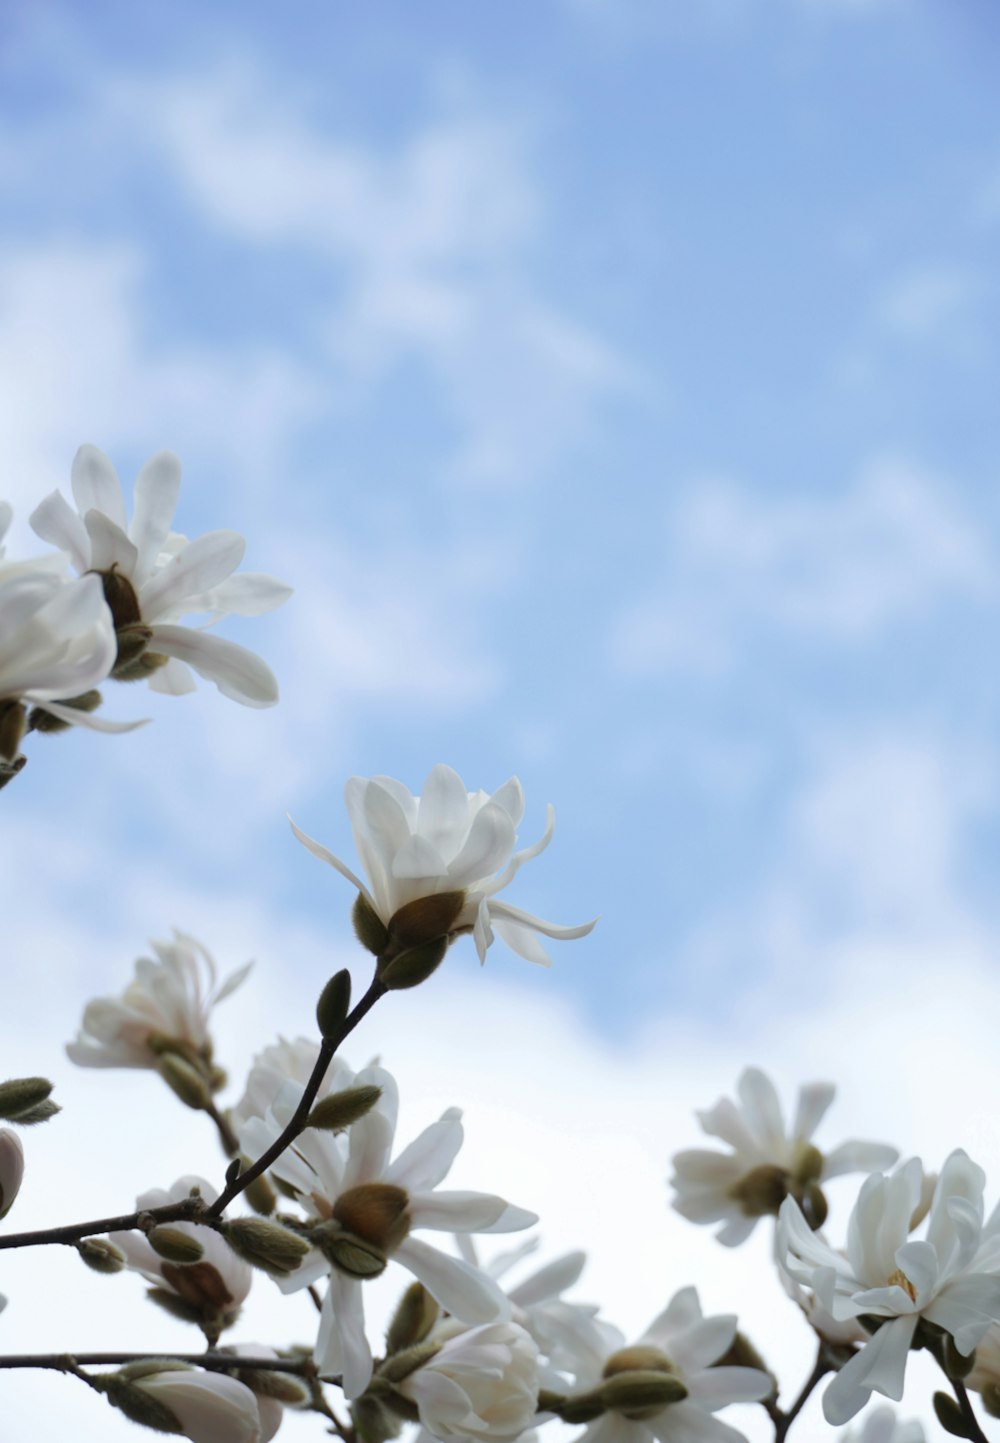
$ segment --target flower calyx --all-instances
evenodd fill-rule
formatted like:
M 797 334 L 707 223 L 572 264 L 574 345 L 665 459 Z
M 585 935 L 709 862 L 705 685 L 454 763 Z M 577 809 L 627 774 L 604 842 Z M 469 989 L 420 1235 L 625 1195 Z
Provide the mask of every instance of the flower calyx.
M 749 1217 L 777 1216 L 786 1197 L 792 1197 L 799 1206 L 810 1228 L 815 1231 L 822 1227 L 828 1214 L 828 1204 L 819 1182 L 824 1164 L 823 1154 L 813 1144 L 803 1144 L 798 1149 L 793 1167 L 787 1168 L 771 1163 L 762 1164 L 742 1176 L 729 1188 L 729 1195 L 739 1203 L 744 1214 Z
M 668 1357 L 658 1349 L 648 1345 L 640 1344 L 619 1350 L 608 1359 L 603 1370 L 604 1381 L 598 1391 L 603 1407 L 637 1422 L 652 1417 L 666 1407 L 687 1397 L 687 1388 Z
M 338 1270 L 353 1278 L 362 1279 L 379 1276 L 384 1270 L 389 1256 L 407 1236 L 410 1225 L 408 1192 L 392 1184 L 378 1182 L 360 1185 L 345 1192 L 335 1201 L 330 1219 L 312 1228 L 309 1234 L 310 1240 Z
M 385 928 L 385 941 L 378 955 L 376 975 L 388 990 L 402 990 L 419 985 L 430 977 L 442 961 L 452 940 L 461 931 L 454 927 L 467 903 L 464 889 L 438 893 L 415 899 L 398 909 Z

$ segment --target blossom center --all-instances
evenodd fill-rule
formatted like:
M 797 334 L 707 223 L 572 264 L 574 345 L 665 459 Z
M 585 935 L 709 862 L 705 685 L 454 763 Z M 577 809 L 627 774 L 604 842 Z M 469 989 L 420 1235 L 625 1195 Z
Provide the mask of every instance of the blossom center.
M 916 1302 L 916 1289 L 911 1280 L 898 1268 L 887 1278 L 886 1286 L 897 1286 L 903 1289 L 914 1303 Z
M 410 1220 L 408 1211 L 409 1197 L 405 1189 L 386 1183 L 367 1183 L 348 1190 L 338 1197 L 333 1206 L 331 1216 L 347 1232 L 386 1253 L 394 1251 L 409 1233 Z
M 602 1376 L 606 1379 L 622 1373 L 634 1371 L 672 1373 L 676 1371 L 669 1358 L 660 1350 L 652 1346 L 639 1344 L 622 1349 L 609 1356 L 602 1371 Z

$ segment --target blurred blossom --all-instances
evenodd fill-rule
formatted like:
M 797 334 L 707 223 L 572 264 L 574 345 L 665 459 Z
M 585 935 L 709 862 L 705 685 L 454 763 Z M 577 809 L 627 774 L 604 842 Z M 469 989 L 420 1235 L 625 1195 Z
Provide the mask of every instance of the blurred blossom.
M 901 1422 L 892 1408 L 881 1406 L 867 1414 L 860 1425 L 840 1435 L 839 1443 L 926 1443 L 926 1437 L 922 1424 L 915 1420 Z
M 14 1132 L 3 1127 L 0 1131 L 0 1218 L 5 1217 L 13 1205 L 21 1186 L 24 1170 L 24 1160 L 22 1144 Z
M 244 1384 L 223 1374 L 187 1369 L 155 1372 L 130 1380 L 131 1385 L 167 1408 L 177 1420 L 183 1433 L 195 1443 L 262 1443 L 274 1434 L 264 1432 L 256 1397 Z
M 674 1155 L 674 1208 L 688 1220 L 698 1223 L 724 1222 L 717 1236 L 722 1244 L 735 1247 L 748 1237 L 762 1216 L 776 1215 L 785 1196 L 797 1197 L 813 1226 L 823 1225 L 826 1207 L 819 1183 L 843 1174 L 889 1166 L 898 1158 L 898 1151 L 890 1146 L 862 1141 L 849 1141 L 823 1155 L 811 1141 L 835 1094 L 833 1083 L 808 1083 L 801 1088 L 790 1131 L 786 1126 L 775 1086 L 761 1070 L 748 1066 L 737 1083 L 739 1103 L 723 1097 L 711 1109 L 696 1113 L 704 1131 L 723 1140 L 733 1151 L 727 1154 L 707 1149 L 686 1149 Z
M 432 1358 L 395 1385 L 397 1390 L 417 1405 L 422 1426 L 439 1439 L 471 1439 L 483 1443 L 513 1443 L 532 1422 L 537 1408 L 539 1382 L 538 1347 L 526 1331 L 514 1322 L 502 1321 L 466 1330 L 451 1329 Z

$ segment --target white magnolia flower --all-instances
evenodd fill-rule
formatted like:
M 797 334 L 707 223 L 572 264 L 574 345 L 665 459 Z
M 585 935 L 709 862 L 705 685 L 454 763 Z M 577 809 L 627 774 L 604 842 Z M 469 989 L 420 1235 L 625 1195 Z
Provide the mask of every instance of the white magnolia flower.
M 170 451 L 160 451 L 142 466 L 135 484 L 132 523 L 128 523 L 122 487 L 110 460 L 96 447 L 86 444 L 77 452 L 70 475 L 76 511 L 57 490 L 48 496 L 29 518 L 39 537 L 68 553 L 78 573 L 96 572 L 102 581 L 118 634 L 118 662 L 114 674 L 124 680 L 147 678 L 154 689 L 177 694 L 194 689 L 190 668 L 215 684 L 223 694 L 250 707 L 266 707 L 277 701 L 277 684 L 269 668 L 253 652 L 205 631 L 176 624 L 187 614 L 209 614 L 208 626 L 225 614 L 258 615 L 283 603 L 291 589 L 265 575 L 232 576 L 242 559 L 246 543 L 238 533 L 218 530 L 190 541 L 171 530 L 180 481 L 180 461 Z
M 292 824 L 295 835 L 312 853 L 329 864 L 354 884 L 385 926 L 405 904 L 443 893 L 464 892 L 464 900 L 448 931 L 452 935 L 471 930 L 481 962 L 496 933 L 518 954 L 533 962 L 548 964 L 550 960 L 536 933 L 559 939 L 581 938 L 592 930 L 595 922 L 569 928 L 546 922 L 496 898 L 526 862 L 540 854 L 552 839 L 555 812 L 549 806 L 545 831 L 540 841 L 515 853 L 516 831 L 524 812 L 523 791 L 517 778 L 512 778 L 491 795 L 483 791 L 470 793 L 456 772 L 440 763 L 431 770 L 421 794 L 415 798 L 402 783 L 385 776 L 349 779 L 344 792 L 356 845 L 370 888 L 339 859 Z
M 812 1212 L 811 1221 L 820 1226 L 824 1218 L 817 1213 L 825 1206 L 818 1192 L 819 1183 L 843 1174 L 891 1166 L 898 1156 L 897 1149 L 878 1143 L 851 1140 L 822 1155 L 811 1140 L 834 1097 L 833 1083 L 811 1083 L 801 1087 L 790 1131 L 786 1126 L 777 1093 L 770 1079 L 759 1068 L 747 1067 L 737 1083 L 739 1103 L 723 1097 L 711 1109 L 696 1113 L 704 1131 L 723 1140 L 733 1151 L 727 1154 L 700 1148 L 681 1151 L 672 1158 L 676 1174 L 669 1180 L 677 1193 L 672 1205 L 682 1216 L 696 1223 L 724 1222 L 716 1238 L 727 1246 L 737 1246 L 749 1236 L 761 1216 L 776 1214 L 785 1195 L 797 1196 Z
M 6 1216 L 13 1204 L 21 1187 L 24 1170 L 24 1160 L 22 1144 L 16 1134 L 9 1129 L 4 1128 L 0 1130 L 0 1219 Z
M 212 1008 L 232 993 L 243 982 L 253 963 L 240 967 L 217 988 L 215 961 L 204 947 L 192 937 L 175 929 L 173 942 L 150 941 L 156 959 L 140 958 L 135 962 L 136 974 L 120 998 L 99 998 L 87 1003 L 78 1040 L 66 1046 L 70 1059 L 81 1066 L 158 1068 L 166 1052 L 180 1056 L 211 1080 L 212 1045 L 208 1022 Z
M 561 1295 L 578 1281 L 586 1260 L 584 1251 L 574 1250 L 533 1271 L 519 1283 L 508 1286 L 503 1281 L 512 1268 L 538 1248 L 538 1238 L 528 1239 L 518 1247 L 494 1256 L 485 1264 L 480 1262 L 474 1240 L 468 1235 L 456 1235 L 455 1241 L 462 1257 L 473 1266 L 479 1267 L 502 1286 L 511 1306 L 513 1319 L 531 1335 L 543 1355 L 541 1386 L 557 1391 L 565 1388 L 568 1374 L 572 1378 L 576 1359 L 574 1344 L 580 1319 L 594 1319 L 598 1306 L 565 1301 Z
M 64 703 L 99 686 L 108 676 L 115 662 L 116 644 L 112 618 L 98 577 L 67 580 L 62 557 L 17 563 L 0 560 L 0 710 L 5 703 L 37 705 L 62 721 L 111 732 L 125 731 L 143 723 L 111 723 Z M 5 534 L 11 519 L 10 507 L 0 503 L 0 541 Z M 17 744 L 6 747 L 13 761 Z
M 170 1263 L 158 1255 L 143 1234 L 134 1230 L 112 1231 L 108 1237 L 124 1254 L 127 1268 L 140 1274 L 156 1288 L 167 1291 L 187 1307 L 191 1320 L 215 1336 L 235 1322 L 252 1284 L 252 1268 L 233 1252 L 218 1233 L 209 1227 L 186 1221 L 175 1221 L 169 1227 L 196 1240 L 204 1250 L 199 1261 L 188 1264 Z M 189 1175 L 181 1178 L 169 1189 L 151 1189 L 139 1196 L 136 1203 L 138 1210 L 156 1208 L 183 1201 L 196 1189 L 208 1205 L 215 1201 L 217 1193 L 210 1183 L 199 1176 Z
M 315 1129 L 306 1130 L 273 1165 L 272 1172 L 293 1190 L 309 1218 L 326 1227 L 312 1239 L 319 1247 L 293 1276 L 278 1283 L 285 1291 L 303 1287 L 330 1274 L 314 1356 L 322 1373 L 342 1374 L 346 1394 L 352 1398 L 364 1391 L 372 1374 L 372 1354 L 365 1334 L 362 1278 L 379 1275 L 390 1258 L 410 1270 L 445 1310 L 467 1324 L 489 1323 L 509 1316 L 510 1306 L 497 1284 L 469 1264 L 439 1251 L 411 1234 L 421 1230 L 503 1233 L 531 1226 L 538 1218 L 492 1194 L 438 1191 L 464 1141 L 459 1111 L 450 1109 L 390 1162 L 398 1105 L 396 1082 L 386 1070 L 373 1066 L 358 1072 L 351 1085 L 381 1087 L 379 1102 L 343 1138 Z M 288 1082 L 264 1119 L 252 1117 L 240 1132 L 241 1149 L 249 1156 L 260 1156 L 282 1132 L 301 1097 L 302 1087 Z
M 773 1392 L 773 1380 L 762 1370 L 740 1366 L 713 1366 L 731 1348 L 738 1328 L 736 1315 L 703 1316 L 695 1287 L 682 1288 L 636 1343 L 626 1348 L 624 1335 L 604 1322 L 582 1320 L 578 1335 L 578 1387 L 584 1390 L 596 1389 L 612 1378 L 625 1389 L 629 1372 L 662 1372 L 682 1382 L 688 1395 L 650 1415 L 647 1408 L 640 1419 L 611 1407 L 587 1427 L 577 1443 L 694 1443 L 746 1443 L 742 1434 L 712 1415 L 732 1403 L 761 1401 Z
M 926 1443 L 926 1437 L 922 1424 L 916 1420 L 901 1422 L 892 1408 L 881 1405 L 868 1413 L 859 1427 L 849 1429 L 839 1436 L 839 1443 Z
M 536 1413 L 539 1387 L 538 1347 L 525 1329 L 510 1321 L 501 1321 L 466 1330 L 454 1330 L 444 1339 L 437 1354 L 394 1386 L 418 1408 L 421 1424 L 438 1439 L 468 1439 L 512 1443 L 530 1425 Z
M 319 1055 L 320 1047 L 318 1041 L 299 1037 L 292 1042 L 280 1037 L 277 1043 L 268 1046 L 254 1057 L 243 1095 L 230 1112 L 230 1123 L 238 1135 L 251 1117 L 264 1118 L 287 1082 L 292 1081 L 304 1087 L 311 1076 Z M 355 1073 L 338 1052 L 333 1058 L 317 1093 L 317 1100 L 351 1085 Z
M 971 1354 L 993 1321 L 1000 1318 L 1000 1209 L 984 1227 L 982 1198 L 985 1179 L 982 1171 L 961 1149 L 950 1154 L 939 1176 L 923 1240 L 910 1238 L 910 1221 L 920 1202 L 922 1166 L 915 1158 L 888 1176 L 876 1173 L 865 1181 L 851 1216 L 845 1257 L 812 1232 L 792 1197 L 782 1203 L 776 1245 L 778 1263 L 797 1281 L 808 1286 L 834 1318 L 869 1317 L 884 1320 L 863 1348 L 838 1372 L 824 1394 L 824 1412 L 829 1422 L 840 1425 L 855 1416 L 875 1390 L 896 1401 L 902 1397 L 907 1356 L 921 1318 L 950 1334 L 959 1353 Z
M 281 1402 L 254 1386 L 255 1379 L 267 1377 L 263 1372 L 244 1370 L 241 1380 L 255 1393 L 261 1423 L 261 1443 L 269 1443 L 279 1430 L 284 1414 L 284 1408 Z M 253 1344 L 238 1344 L 222 1351 L 230 1351 L 242 1359 L 263 1358 L 276 1360 L 279 1356 L 275 1350 L 265 1345 Z M 308 1403 L 310 1394 L 303 1384 L 302 1389 L 302 1404 Z
M 261 1443 L 271 1435 L 263 1433 L 257 1400 L 252 1391 L 239 1381 L 224 1374 L 184 1369 L 151 1373 L 131 1380 L 132 1386 L 139 1389 L 170 1410 L 186 1436 L 195 1443 Z

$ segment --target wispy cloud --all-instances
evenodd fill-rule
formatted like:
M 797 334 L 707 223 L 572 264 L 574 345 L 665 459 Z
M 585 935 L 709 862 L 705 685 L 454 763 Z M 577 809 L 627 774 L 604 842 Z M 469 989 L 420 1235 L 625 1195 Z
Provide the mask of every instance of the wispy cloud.
M 957 499 L 936 479 L 904 461 L 889 458 L 871 464 L 854 486 L 836 496 L 771 498 L 725 482 L 706 482 L 687 493 L 673 509 L 666 531 L 662 574 L 649 591 L 625 609 L 613 631 L 612 650 L 617 666 L 636 675 L 681 669 L 727 675 L 747 637 L 760 630 L 825 644 L 862 645 L 896 625 L 926 617 L 951 600 L 991 603 L 996 597 L 996 569 L 992 548 Z

